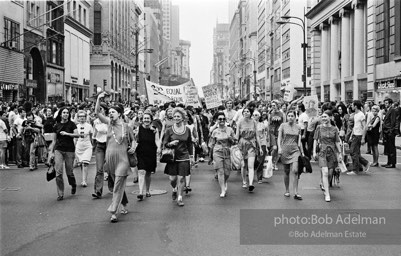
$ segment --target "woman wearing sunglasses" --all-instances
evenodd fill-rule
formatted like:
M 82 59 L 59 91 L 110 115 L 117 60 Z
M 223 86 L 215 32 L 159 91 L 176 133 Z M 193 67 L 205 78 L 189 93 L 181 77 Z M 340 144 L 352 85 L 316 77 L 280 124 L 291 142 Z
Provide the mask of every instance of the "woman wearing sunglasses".
M 235 142 L 233 129 L 226 125 L 226 117 L 224 112 L 217 112 L 217 120 L 218 126 L 212 133 L 210 139 L 210 153 L 209 164 L 210 166 L 214 160 L 214 169 L 217 171 L 219 184 L 220 184 L 221 192 L 220 197 L 222 198 L 226 196 L 227 192 L 227 181 L 229 177 L 231 169 L 230 148 Z
M 263 154 L 263 151 L 261 147 L 260 137 L 256 127 L 256 123 L 251 117 L 253 113 L 253 109 L 247 106 L 242 110 L 243 117 L 238 124 L 236 133 L 236 137 L 239 142 L 238 146 L 242 153 L 244 161 L 243 167 L 241 171 L 242 175 L 243 183 L 243 188 L 248 188 L 249 192 L 252 192 L 255 188 L 253 184 L 254 178 L 254 165 L 256 156 L 258 153 Z M 245 179 L 248 170 L 248 176 L 249 186 Z
M 78 134 L 83 136 L 75 140 L 76 142 L 75 153 L 78 163 L 81 167 L 82 174 L 82 178 L 81 187 L 87 187 L 88 166 L 90 162 L 92 155 L 93 148 L 92 147 L 92 126 L 86 122 L 87 117 L 87 113 L 83 110 L 79 110 L 77 114 L 78 119 L 77 130 Z

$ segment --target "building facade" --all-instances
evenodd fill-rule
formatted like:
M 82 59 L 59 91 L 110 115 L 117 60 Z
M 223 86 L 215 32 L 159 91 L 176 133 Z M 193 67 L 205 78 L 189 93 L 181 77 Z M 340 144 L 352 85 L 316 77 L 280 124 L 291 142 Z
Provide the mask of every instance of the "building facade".
M 184 79 L 189 79 L 191 78 L 190 71 L 190 52 L 191 42 L 186 40 L 180 40 L 180 43 L 179 43 L 181 50 L 182 48 L 183 57 L 182 64 L 181 77 L 186 78 Z
M 217 23 L 214 29 L 213 38 L 213 57 L 212 76 L 210 80 L 212 84 L 217 84 L 221 99 L 225 99 L 228 98 L 230 93 L 229 90 L 229 79 L 226 75 L 226 73 L 228 77 L 230 70 L 229 65 L 230 55 L 229 57 L 230 47 L 230 25 L 225 23 Z
M 339 100 L 347 102 L 358 99 L 362 100 L 373 99 L 373 86 L 375 79 L 375 63 L 374 52 L 376 37 L 373 33 L 368 34 L 368 16 L 369 18 L 369 23 L 375 23 L 376 19 L 372 13 L 374 8 L 370 7 L 382 1 L 359 1 L 355 0 L 343 1 L 322 1 L 313 3 L 312 8 L 307 14 L 307 18 L 310 19 L 312 34 L 312 84 L 319 98 L 323 101 L 329 101 Z M 368 57 L 368 39 L 370 51 Z M 373 28 L 372 24 L 370 26 L 377 31 L 378 28 Z
M 135 49 L 135 33 L 142 28 L 136 26 L 141 16 L 142 12 L 133 1 L 126 0 L 118 1 L 95 0 L 93 4 L 93 10 L 90 14 L 90 28 L 93 32 L 93 41 L 91 46 L 90 63 L 90 95 L 94 94 L 99 86 L 101 90 L 109 91 L 112 95 L 112 100 L 130 100 L 130 93 L 133 82 L 132 74 L 134 70 L 134 57 L 132 53 Z
M 81 1 L 68 2 L 64 8 L 65 18 L 64 32 L 65 40 L 64 47 L 65 65 L 65 100 L 68 102 L 78 101 L 79 102 L 83 101 L 90 96 L 89 92 L 90 86 L 90 45 L 92 36 L 92 32 L 89 28 L 89 15 L 91 6 L 89 2 L 82 0 Z M 75 4 L 75 12 L 74 9 L 74 2 Z
M 24 82 L 24 38 L 23 34 L 24 20 L 24 3 L 21 1 L 8 1 L 6 2 L 0 2 L 0 83 L 0 100 L 4 102 L 13 102 L 21 100 L 26 96 L 23 94 Z

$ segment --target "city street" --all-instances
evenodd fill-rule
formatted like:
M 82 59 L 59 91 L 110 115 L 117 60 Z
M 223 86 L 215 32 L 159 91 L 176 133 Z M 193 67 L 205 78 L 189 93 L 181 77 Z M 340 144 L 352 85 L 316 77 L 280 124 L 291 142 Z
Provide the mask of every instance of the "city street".
M 171 189 L 167 177 L 162 173 L 161 166 L 153 176 L 152 189 L 168 190 L 168 194 L 156 195 L 139 202 L 132 192 L 139 187 L 133 185 L 133 176 L 128 177 L 127 189 L 129 201 L 128 215 L 120 216 L 118 223 L 114 224 L 109 221 L 110 216 L 106 210 L 111 201 L 111 194 L 106 193 L 102 199 L 96 201 L 91 197 L 94 174 L 94 165 L 90 166 L 90 182 L 87 188 L 78 187 L 76 195 L 70 196 L 70 187 L 66 185 L 65 201 L 56 201 L 57 194 L 54 180 L 48 183 L 45 178 L 45 168 L 30 172 L 26 169 L 0 170 L 1 231 L 1 255 L 75 255 L 250 255 L 321 255 L 364 255 L 401 255 L 401 245 L 339 245 L 321 246 L 299 245 L 263 245 L 248 246 L 240 245 L 239 222 L 240 209 L 401 209 L 399 186 L 401 175 L 401 164 L 396 169 L 372 168 L 372 174 L 364 174 L 356 176 L 342 175 L 340 179 L 340 187 L 331 190 L 332 202 L 326 203 L 318 186 L 320 176 L 318 166 L 313 162 L 313 174 L 302 174 L 300 182 L 300 193 L 305 200 L 300 201 L 284 197 L 283 173 L 282 168 L 262 184 L 256 184 L 255 193 L 250 193 L 241 187 L 241 179 L 238 172 L 233 172 L 229 180 L 228 197 L 219 199 L 219 186 L 214 177 L 214 172 L 205 162 L 193 171 L 192 184 L 193 192 L 184 198 L 185 207 L 180 208 L 171 199 Z M 79 184 L 81 177 L 80 172 L 77 167 L 74 172 Z M 401 158 L 398 150 L 398 163 L 401 163 Z M 381 157 L 381 163 L 385 163 L 385 158 Z

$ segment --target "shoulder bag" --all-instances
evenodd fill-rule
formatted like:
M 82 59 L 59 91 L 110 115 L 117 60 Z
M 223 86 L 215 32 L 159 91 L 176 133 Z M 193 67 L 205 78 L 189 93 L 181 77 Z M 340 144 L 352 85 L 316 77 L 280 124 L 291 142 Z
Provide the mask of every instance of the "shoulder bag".
M 128 152 L 129 148 L 130 150 L 131 144 L 131 139 L 130 135 L 128 131 L 128 126 L 129 125 L 123 124 L 126 125 L 127 129 L 128 143 L 127 153 L 130 166 L 131 167 L 136 167 L 138 165 L 138 161 L 137 156 L 135 151 L 133 154 L 132 154 Z

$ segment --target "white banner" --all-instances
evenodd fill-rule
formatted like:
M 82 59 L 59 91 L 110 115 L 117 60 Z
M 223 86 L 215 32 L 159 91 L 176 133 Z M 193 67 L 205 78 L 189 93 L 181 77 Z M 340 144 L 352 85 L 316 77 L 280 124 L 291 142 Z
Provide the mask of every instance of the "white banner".
M 218 89 L 216 84 L 212 84 L 212 85 L 203 86 L 202 88 L 206 105 L 207 109 L 210 109 L 218 107 L 222 105 L 222 101 L 219 96 Z
M 199 107 L 200 106 L 198 93 L 197 88 L 193 84 L 191 80 L 183 84 L 175 86 L 166 86 L 162 85 L 146 80 L 146 87 L 149 104 L 156 105 L 160 105 L 169 102 L 173 101 L 177 103 L 182 103 L 187 106 Z
M 285 102 L 289 102 L 293 100 L 295 92 L 295 89 L 293 84 L 287 84 L 285 88 L 285 90 L 283 99 Z

